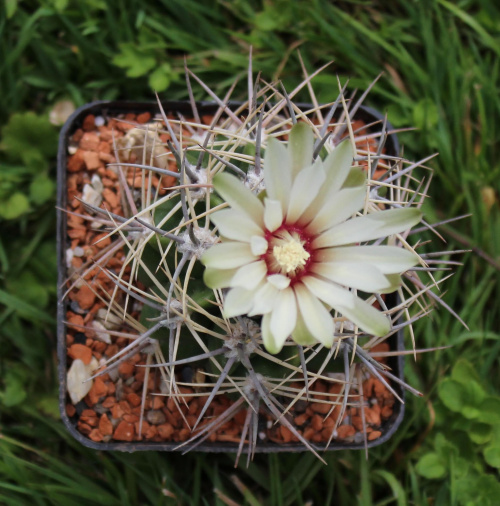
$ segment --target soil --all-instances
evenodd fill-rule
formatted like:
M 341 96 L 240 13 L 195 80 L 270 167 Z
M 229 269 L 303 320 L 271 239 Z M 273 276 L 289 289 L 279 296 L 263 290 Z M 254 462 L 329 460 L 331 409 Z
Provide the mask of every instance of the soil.
M 68 255 L 68 286 L 83 273 L 86 284 L 80 281 L 68 292 L 66 345 L 69 365 L 77 358 L 88 364 L 95 358 L 99 362 L 116 354 L 130 342 L 124 338 L 114 336 L 111 330 L 109 342 L 105 342 L 100 333 L 96 333 L 93 326 L 99 310 L 106 306 L 98 297 L 101 292 L 111 293 L 116 285 L 93 263 L 113 248 L 113 243 L 103 230 L 94 228 L 83 205 L 75 197 L 81 198 L 85 184 L 90 184 L 94 173 L 99 176 L 103 185 L 101 207 L 122 216 L 122 198 L 117 184 L 118 176 L 107 164 L 116 161 L 113 152 L 113 135 L 116 140 L 133 127 L 132 122 L 143 124 L 151 120 L 149 112 L 140 115 L 128 114 L 122 117 L 126 122 L 113 119 L 104 124 L 103 118 L 87 115 L 81 128 L 75 131 L 70 139 L 67 169 L 67 248 L 73 252 Z M 181 386 L 181 393 L 187 395 L 177 403 L 167 396 L 152 394 L 160 391 L 160 374 L 149 374 L 145 406 L 141 406 L 145 369 L 146 354 L 138 353 L 114 370 L 97 377 L 87 395 L 74 406 L 69 399 L 65 411 L 79 431 L 94 442 L 142 441 L 163 442 L 183 442 L 193 436 L 191 428 L 197 419 L 209 393 Z M 314 384 L 310 402 L 298 401 L 290 412 L 295 426 L 305 439 L 317 443 L 326 442 L 331 438 L 339 411 L 338 406 L 330 413 L 331 405 L 323 403 L 327 394 L 339 394 L 339 385 L 318 381 Z M 370 442 L 382 436 L 384 422 L 392 417 L 395 398 L 379 380 L 371 377 L 363 382 L 365 405 L 366 437 Z M 359 409 L 348 408 L 341 423 L 333 434 L 334 442 L 363 442 L 363 420 Z M 262 411 L 260 439 L 280 443 L 291 443 L 299 441 L 286 427 L 275 424 L 273 418 Z M 239 443 L 242 426 L 246 416 L 245 408 L 209 437 L 209 441 Z M 224 395 L 218 395 L 212 402 L 200 428 L 229 407 L 232 401 Z M 105 267 L 118 273 L 126 256 L 121 248 L 107 259 Z M 153 183 L 164 194 L 176 179 L 169 176 L 160 177 L 153 175 Z M 129 185 L 139 188 L 142 183 L 139 177 L 133 180 L 130 172 Z M 389 347 L 384 343 L 372 351 L 387 351 Z M 142 434 L 138 433 L 143 409 Z M 115 328 L 130 333 L 130 327 Z M 166 143 L 168 136 L 162 133 L 162 141 Z M 139 315 L 137 311 L 131 315 L 138 319 Z M 168 169 L 176 170 L 175 163 Z

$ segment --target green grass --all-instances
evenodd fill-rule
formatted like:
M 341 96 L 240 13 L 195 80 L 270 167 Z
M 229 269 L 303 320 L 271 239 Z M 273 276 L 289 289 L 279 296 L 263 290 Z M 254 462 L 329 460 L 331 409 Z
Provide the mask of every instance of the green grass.
M 494 489 L 489 480 L 499 480 L 498 470 L 484 461 L 481 444 L 451 444 L 445 473 L 433 479 L 418 467 L 419 459 L 441 451 L 439 433 L 448 433 L 446 409 L 437 388 L 461 357 L 472 363 L 487 394 L 500 396 L 499 354 L 500 350 L 500 209 L 499 205 L 500 87 L 500 9 L 494 0 L 377 2 L 211 0 L 118 1 L 8 0 L 0 18 L 0 198 L 22 193 L 18 216 L 0 218 L 0 435 L 0 503 L 10 505 L 37 504 L 223 504 L 223 496 L 242 504 L 358 504 L 362 505 L 489 504 L 480 493 Z M 248 47 L 253 45 L 255 69 L 261 70 L 265 79 L 274 79 L 278 68 L 287 90 L 302 79 L 297 47 L 309 72 L 332 59 L 336 62 L 313 82 L 323 102 L 336 96 L 336 74 L 351 78 L 351 86 L 364 90 L 381 71 L 386 71 L 367 101 L 387 113 L 395 126 L 415 126 L 419 129 L 399 136 L 409 157 L 421 158 L 439 152 L 431 164 L 435 174 L 426 213 L 429 222 L 469 213 L 473 216 L 441 228 L 448 243 L 433 247 L 473 249 L 462 257 L 464 264 L 445 285 L 445 300 L 469 326 L 469 331 L 442 308 L 416 327 L 417 347 L 453 345 L 450 349 L 421 355 L 416 363 L 407 358 L 407 378 L 426 395 L 423 399 L 408 398 L 405 422 L 390 442 L 371 451 L 367 462 L 362 453 L 328 453 L 326 468 L 309 455 L 258 455 L 251 467 L 234 470 L 232 455 L 111 454 L 84 449 L 67 435 L 57 415 L 55 341 L 55 234 L 54 189 L 41 199 L 40 180 L 30 189 L 34 177 L 55 178 L 55 146 L 50 126 L 41 141 L 31 134 L 28 120 L 17 129 L 4 130 L 12 115 L 32 111 L 43 118 L 58 100 L 68 98 L 78 106 L 95 99 L 152 99 L 151 84 L 161 90 L 161 98 L 186 98 L 183 65 L 184 54 L 191 69 L 220 94 L 239 76 L 236 94 L 244 95 Z M 26 147 L 16 148 L 9 132 L 35 150 L 28 158 Z M 474 470 L 463 474 L 463 459 L 474 462 Z M 463 417 L 461 430 L 472 430 Z M 460 488 L 466 474 L 467 493 Z M 39 147 L 52 142 L 53 150 Z

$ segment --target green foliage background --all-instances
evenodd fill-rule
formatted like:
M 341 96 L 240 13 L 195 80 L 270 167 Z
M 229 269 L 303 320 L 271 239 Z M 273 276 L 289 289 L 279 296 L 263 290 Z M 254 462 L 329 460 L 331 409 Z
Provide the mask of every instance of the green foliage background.
M 500 148 L 500 8 L 494 0 L 331 1 L 327 0 L 119 0 L 7 0 L 0 8 L 0 501 L 1 505 L 167 504 L 286 504 L 433 505 L 498 505 L 500 456 L 500 264 L 499 152 Z M 337 95 L 336 74 L 351 78 L 351 86 L 364 90 L 381 71 L 385 72 L 367 102 L 385 112 L 396 127 L 414 126 L 418 129 L 399 135 L 407 157 L 422 158 L 438 151 L 440 155 L 430 163 L 436 172 L 426 213 L 429 222 L 469 213 L 469 218 L 440 227 L 448 242 L 434 248 L 473 250 L 462 257 L 464 264 L 446 284 L 445 300 L 468 323 L 468 331 L 442 308 L 416 328 L 417 347 L 453 346 L 406 362 L 408 381 L 425 393 L 424 399 L 408 398 L 406 419 L 392 441 L 371 451 L 367 461 L 361 451 L 328 453 L 326 468 L 309 454 L 258 456 L 250 467 L 233 470 L 233 455 L 108 454 L 84 449 L 67 434 L 58 417 L 55 347 L 56 269 L 55 238 L 55 162 L 57 131 L 48 121 L 48 113 L 59 99 L 68 99 L 78 106 L 96 99 L 151 100 L 155 88 L 163 99 L 186 98 L 183 65 L 184 54 L 191 69 L 221 95 L 238 76 L 235 99 L 244 94 L 249 45 L 253 46 L 255 67 L 269 81 L 279 74 L 288 90 L 302 79 L 297 49 L 310 72 L 330 60 L 336 61 L 313 82 L 322 102 Z

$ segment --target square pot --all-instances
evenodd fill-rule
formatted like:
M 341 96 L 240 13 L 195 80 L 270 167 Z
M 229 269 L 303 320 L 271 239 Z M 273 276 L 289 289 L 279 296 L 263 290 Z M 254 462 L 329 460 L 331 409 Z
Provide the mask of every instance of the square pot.
M 71 116 L 61 130 L 58 155 L 58 235 L 57 239 L 58 251 L 58 346 L 60 394 L 60 409 L 62 418 L 70 433 L 84 445 L 98 450 L 135 451 L 143 450 L 166 451 L 173 451 L 179 446 L 179 442 L 160 442 L 142 441 L 120 442 L 95 442 L 77 430 L 78 414 L 85 406 L 77 406 L 75 415 L 69 416 L 67 412 L 68 397 L 67 390 L 68 352 L 66 338 L 69 327 L 64 323 L 69 301 L 63 297 L 67 275 L 66 253 L 69 243 L 67 232 L 67 215 L 64 211 L 67 207 L 67 167 L 69 158 L 68 147 L 70 138 L 84 123 L 85 118 L 90 115 L 106 118 L 113 118 L 128 113 L 139 114 L 147 112 L 154 116 L 159 113 L 158 105 L 154 103 L 116 102 L 99 101 L 81 107 Z M 368 447 L 376 446 L 388 440 L 397 429 L 403 419 L 404 405 L 396 401 L 391 417 L 383 422 L 380 428 L 382 435 L 377 439 L 368 442 Z M 306 451 L 305 447 L 300 443 L 279 444 L 271 441 L 257 443 L 256 452 L 291 452 Z M 239 446 L 235 443 L 225 442 L 204 443 L 196 445 L 196 451 L 215 452 L 235 452 Z M 190 104 L 185 102 L 167 102 L 162 105 L 166 113 L 179 113 L 186 117 L 192 115 Z M 383 119 L 379 113 L 367 107 L 361 107 L 354 116 L 368 125 Z M 360 449 L 365 447 L 364 443 L 334 441 L 328 446 L 327 450 Z M 403 379 L 403 356 L 389 357 L 388 364 L 395 376 Z M 404 347 L 402 329 L 387 340 L 392 351 L 402 351 Z M 398 141 L 395 134 L 389 134 L 386 144 L 387 154 L 397 156 L 399 151 Z M 212 103 L 198 103 L 198 109 L 201 116 L 214 114 L 218 106 Z M 387 304 L 393 306 L 397 304 L 396 294 L 391 294 L 386 300 Z M 403 400 L 405 392 L 397 383 L 392 387 Z M 234 110 L 241 106 L 239 102 L 228 104 Z M 315 449 L 324 450 L 326 445 L 312 444 Z M 311 108 L 310 104 L 298 104 L 305 110 Z M 183 447 L 183 451 L 190 447 Z

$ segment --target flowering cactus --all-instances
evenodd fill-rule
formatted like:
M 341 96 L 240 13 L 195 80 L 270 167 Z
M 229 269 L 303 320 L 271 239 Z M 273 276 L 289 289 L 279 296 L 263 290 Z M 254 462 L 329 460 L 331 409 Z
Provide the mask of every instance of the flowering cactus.
M 145 355 L 146 374 L 141 425 L 148 395 L 169 396 L 177 407 L 190 396 L 206 397 L 185 447 L 194 448 L 247 407 L 238 447 L 238 457 L 246 440 L 251 457 L 258 442 L 258 418 L 263 409 L 306 448 L 318 454 L 302 432 L 286 414 L 300 401 L 310 401 L 310 389 L 322 381 L 329 389 L 318 402 L 328 406 L 324 416 L 335 416 L 326 448 L 344 421 L 347 409 L 366 405 L 362 384 L 371 374 L 399 399 L 394 381 L 418 395 L 372 356 L 372 348 L 429 313 L 431 301 L 441 301 L 431 289 L 437 285 L 423 255 L 410 243 L 411 228 L 422 220 L 420 209 L 426 190 L 412 172 L 426 161 L 414 163 L 384 151 L 388 134 L 386 121 L 355 129 L 352 122 L 360 103 L 346 103 L 342 89 L 336 102 L 303 112 L 291 99 L 312 80 L 310 75 L 291 94 L 258 80 L 247 101 L 236 110 L 227 107 L 228 95 L 221 100 L 187 69 L 188 86 L 193 76 L 218 104 L 209 124 L 201 120 L 197 104 L 192 100 L 192 119 L 162 113 L 154 124 L 139 125 L 116 145 L 116 163 L 110 165 L 123 183 L 130 175 L 142 177 L 143 186 L 138 191 L 124 186 L 127 214 L 120 217 L 87 202 L 95 221 L 110 228 L 113 252 L 125 246 L 128 252 L 124 267 L 117 273 L 106 269 L 107 256 L 96 262 L 115 284 L 115 292 L 103 295 L 109 314 L 123 319 L 139 336 L 104 363 L 96 375 L 111 371 L 139 351 Z M 151 175 L 177 179 L 163 196 L 152 189 Z M 205 418 L 218 396 L 232 396 L 232 403 L 221 413 Z M 159 391 L 148 392 L 147 376 L 154 367 L 159 368 L 163 383 Z M 385 294 L 397 291 L 399 302 L 387 306 Z M 143 308 L 139 322 L 131 313 L 139 305 Z M 131 280 L 123 278 L 128 266 Z M 89 271 L 81 271 L 80 283 Z

